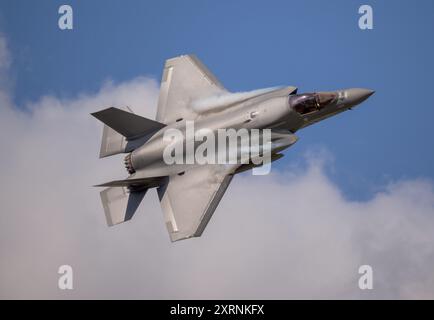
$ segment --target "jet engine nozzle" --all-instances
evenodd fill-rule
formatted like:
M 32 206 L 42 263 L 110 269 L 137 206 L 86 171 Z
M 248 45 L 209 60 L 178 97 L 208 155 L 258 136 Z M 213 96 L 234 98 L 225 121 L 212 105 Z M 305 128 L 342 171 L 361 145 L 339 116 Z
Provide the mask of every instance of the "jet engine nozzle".
M 124 163 L 127 170 L 130 174 L 132 174 L 136 172 L 133 166 L 131 158 L 131 153 L 129 153 L 124 159 Z

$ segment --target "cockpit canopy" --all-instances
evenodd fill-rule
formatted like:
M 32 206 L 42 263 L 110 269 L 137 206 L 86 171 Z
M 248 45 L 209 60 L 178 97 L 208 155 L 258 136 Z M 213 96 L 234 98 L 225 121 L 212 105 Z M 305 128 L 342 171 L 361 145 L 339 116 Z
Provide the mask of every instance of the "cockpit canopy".
M 320 92 L 316 93 L 307 93 L 294 95 L 290 95 L 289 100 L 290 106 L 299 113 L 303 115 L 309 113 L 313 112 L 318 111 L 337 100 L 337 94 L 332 92 Z

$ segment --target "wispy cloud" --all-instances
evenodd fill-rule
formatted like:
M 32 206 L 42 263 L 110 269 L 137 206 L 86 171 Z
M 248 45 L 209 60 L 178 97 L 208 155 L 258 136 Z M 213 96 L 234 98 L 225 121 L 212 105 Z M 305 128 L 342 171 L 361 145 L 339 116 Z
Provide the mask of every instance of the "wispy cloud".
M 221 93 L 214 96 L 194 101 L 192 105 L 192 109 L 199 114 L 210 112 L 216 112 L 221 110 L 234 103 L 246 100 L 250 98 L 270 92 L 277 89 L 279 87 L 272 87 L 250 91 L 244 92 L 234 92 L 236 93 L 225 92 Z

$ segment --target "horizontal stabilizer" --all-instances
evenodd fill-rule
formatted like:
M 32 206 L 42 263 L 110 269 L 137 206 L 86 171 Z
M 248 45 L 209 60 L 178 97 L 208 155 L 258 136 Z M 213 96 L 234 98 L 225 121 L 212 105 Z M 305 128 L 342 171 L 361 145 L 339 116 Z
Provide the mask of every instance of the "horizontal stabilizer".
M 165 126 L 165 124 L 136 115 L 135 114 L 111 107 L 91 114 L 94 115 L 93 116 L 129 140 L 133 139 L 153 133 L 159 130 Z
M 102 191 L 100 194 L 108 225 L 111 226 L 130 220 L 136 211 L 146 193 L 147 189 L 143 189 L 137 192 L 129 192 L 127 188 L 123 187 L 111 187 Z

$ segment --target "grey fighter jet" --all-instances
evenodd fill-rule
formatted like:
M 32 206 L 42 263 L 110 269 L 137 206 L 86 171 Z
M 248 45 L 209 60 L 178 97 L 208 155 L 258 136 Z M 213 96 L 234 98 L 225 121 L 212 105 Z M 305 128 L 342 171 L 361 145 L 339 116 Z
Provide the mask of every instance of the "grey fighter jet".
M 162 157 L 168 142 L 163 138 L 167 129 L 178 129 L 185 132 L 187 121 L 194 121 L 195 128 L 224 129 L 271 129 L 271 162 L 284 156 L 279 152 L 297 142 L 295 131 L 357 106 L 375 92 L 367 89 L 349 89 L 330 92 L 297 93 L 297 88 L 292 86 L 258 90 L 242 93 L 230 93 L 205 66 L 194 55 L 183 55 L 166 61 L 162 77 L 156 120 L 151 120 L 117 108 L 109 108 L 91 114 L 104 124 L 100 154 L 100 158 L 122 153 L 127 153 L 124 162 L 129 175 L 126 179 L 113 181 L 98 186 L 107 187 L 100 194 L 109 227 L 130 220 L 133 216 L 148 189 L 156 188 L 171 241 L 200 237 L 235 174 L 254 168 L 255 163 L 220 164 L 168 164 Z

